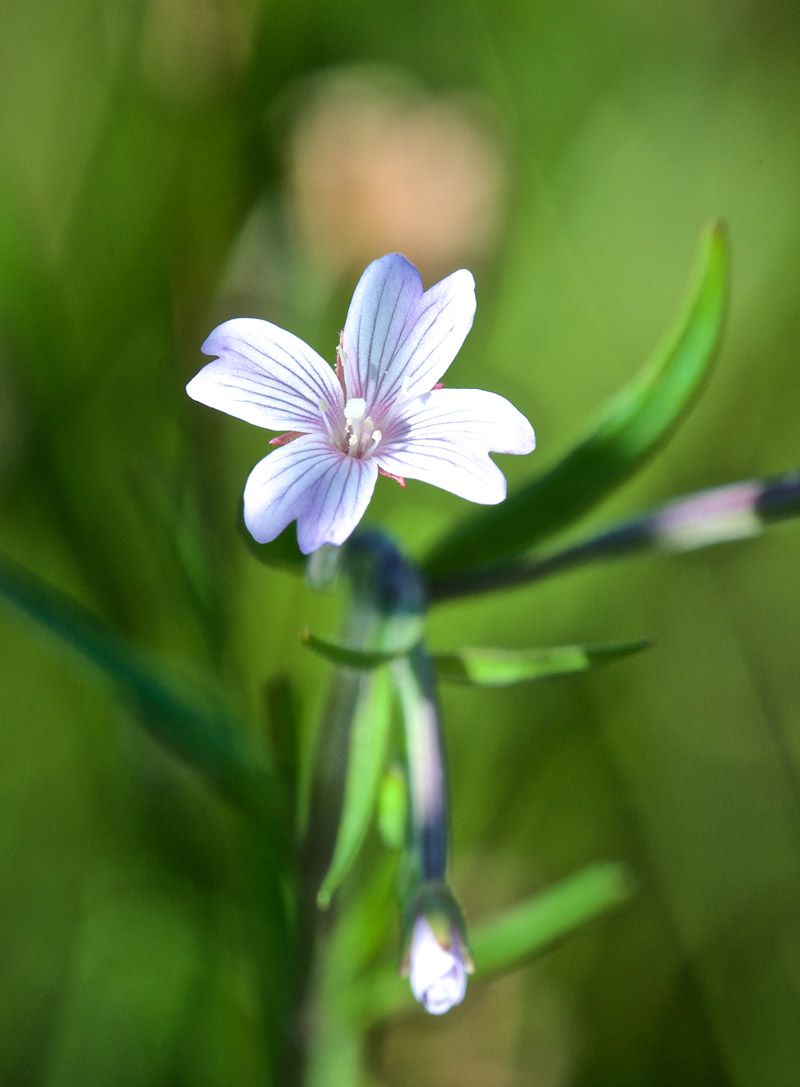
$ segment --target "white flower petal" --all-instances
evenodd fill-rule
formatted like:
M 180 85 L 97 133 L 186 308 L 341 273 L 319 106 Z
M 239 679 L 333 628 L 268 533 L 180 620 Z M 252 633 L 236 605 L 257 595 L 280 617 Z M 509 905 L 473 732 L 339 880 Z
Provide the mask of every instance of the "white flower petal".
M 374 461 L 348 456 L 331 445 L 327 437 L 317 434 L 306 434 L 271 453 L 257 464 L 248 478 L 244 493 L 244 513 L 246 526 L 257 541 L 263 543 L 272 541 L 292 520 L 296 520 L 299 549 L 306 555 L 324 544 L 341 544 L 349 537 L 361 519 L 371 498 L 377 476 L 377 466 Z
M 424 1006 L 429 1013 L 437 1015 L 443 1014 L 463 1001 L 467 983 L 465 966 L 460 956 L 442 947 L 438 942 L 425 916 L 417 916 L 414 925 L 410 954 L 409 981 L 415 999 Z
M 535 447 L 534 431 L 525 416 L 501 395 L 482 390 L 445 388 L 430 391 L 401 406 L 386 435 L 392 440 L 443 435 L 455 439 L 460 435 L 467 446 L 474 447 L 477 443 L 486 451 L 523 455 L 532 452 Z
M 475 290 L 472 274 L 463 268 L 424 292 L 418 270 L 401 254 L 391 254 L 373 262 L 362 275 L 353 297 L 345 324 L 343 342 L 348 395 L 365 399 L 374 418 L 381 419 L 395 401 L 411 398 L 431 389 L 450 366 L 471 327 L 475 311 Z
M 488 456 L 481 456 L 466 449 L 460 444 L 441 439 L 420 442 L 393 455 L 382 454 L 376 457 L 380 467 L 389 475 L 418 480 L 450 492 L 469 501 L 481 504 L 499 504 L 506 496 L 507 488 L 504 475 Z
M 423 481 L 454 493 L 468 500 L 483 504 L 497 504 L 506 497 L 506 483 L 503 474 L 488 456 L 489 451 L 524 455 L 535 448 L 534 433 L 526 418 L 503 397 L 479 390 L 442 389 L 429 392 L 402 407 L 401 412 L 392 422 L 374 456 L 381 468 L 392 474 Z
M 341 416 L 343 397 L 341 387 L 331 366 L 299 338 L 269 322 L 257 319 L 239 318 L 225 322 L 213 331 L 202 347 L 203 353 L 220 357 L 207 365 L 187 384 L 187 391 L 193 399 L 251 423 L 268 429 L 326 432 L 321 406 L 326 405 L 334 425 Z

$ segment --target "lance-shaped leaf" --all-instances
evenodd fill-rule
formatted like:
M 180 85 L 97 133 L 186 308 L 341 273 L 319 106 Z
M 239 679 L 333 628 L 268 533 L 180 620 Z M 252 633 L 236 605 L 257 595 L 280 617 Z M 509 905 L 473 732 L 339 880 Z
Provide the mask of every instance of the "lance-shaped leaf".
M 624 902 L 632 892 L 633 882 L 627 869 L 620 863 L 606 863 L 589 866 L 496 919 L 472 930 L 471 944 L 476 967 L 476 979 L 510 970 L 539 953 L 580 926 Z
M 242 747 L 238 737 L 245 735 L 245 729 L 236 723 L 230 710 L 222 701 L 192 689 L 168 675 L 162 665 L 139 650 L 77 602 L 6 559 L 0 561 L 0 593 L 41 628 L 56 636 L 61 644 L 70 646 L 103 675 L 115 682 L 137 711 L 140 722 L 157 741 L 201 773 L 228 799 L 252 812 L 267 813 L 273 792 L 269 776 Z
M 337 665 L 358 670 L 370 671 L 408 654 L 419 640 L 418 636 L 408 643 L 389 650 L 379 649 L 361 649 L 318 637 L 305 628 L 300 635 L 303 644 L 320 656 Z M 420 636 L 422 631 L 420 622 Z
M 433 659 L 437 674 L 441 680 L 468 685 L 493 687 L 513 685 L 558 676 L 584 672 L 649 647 L 651 643 L 646 640 L 592 645 L 578 645 L 525 649 L 466 648 L 452 653 L 433 653 Z
M 450 578 L 467 571 L 485 568 L 528 550 L 576 520 L 630 476 L 667 438 L 702 389 L 719 343 L 726 306 L 729 261 L 727 233 L 719 223 L 706 231 L 701 248 L 699 273 L 677 327 L 645 369 L 609 403 L 587 435 L 555 466 L 497 506 L 478 512 L 461 524 L 430 553 L 424 567 L 433 580 L 434 597 Z
M 374 814 L 386 756 L 391 715 L 391 687 L 387 669 L 380 669 L 362 677 L 350 729 L 349 748 L 344 797 L 332 859 L 317 896 L 317 904 L 322 908 L 328 908 L 333 893 L 345 877 L 357 855 Z

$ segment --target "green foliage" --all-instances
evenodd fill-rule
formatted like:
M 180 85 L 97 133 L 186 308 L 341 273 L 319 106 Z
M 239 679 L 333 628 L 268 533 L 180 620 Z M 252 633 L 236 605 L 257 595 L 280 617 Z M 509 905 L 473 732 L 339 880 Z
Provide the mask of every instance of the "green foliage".
M 406 646 L 400 645 L 390 650 L 368 649 L 360 649 L 340 644 L 330 640 L 321 638 L 308 631 L 302 631 L 301 636 L 302 643 L 319 655 L 334 664 L 359 670 L 372 670 L 408 654 L 418 640 L 418 637 Z
M 271 806 L 270 795 L 275 786 L 267 772 L 244 747 L 245 729 L 222 699 L 189 688 L 166 674 L 162 664 L 152 660 L 72 600 L 6 560 L 0 560 L 0 594 L 57 639 L 56 648 L 68 645 L 97 669 L 100 675 L 115 682 L 137 711 L 143 725 L 158 742 L 203 774 L 222 795 L 247 811 L 265 814 Z
M 576 928 L 624 902 L 634 890 L 630 874 L 623 865 L 608 863 L 586 868 L 557 885 L 521 904 L 496 920 L 475 928 L 471 939 L 473 955 L 485 976 L 500 973 L 513 968 L 567 935 Z
M 466 648 L 450 653 L 433 653 L 433 659 L 439 678 L 445 681 L 468 685 L 493 687 L 506 686 L 563 675 L 580 673 L 647 648 L 651 643 L 643 641 L 591 646 L 567 646 L 514 650 L 479 648 Z
M 1 917 L 0 1080 L 16 1084 L 116 1083 L 134 1087 L 458 1083 L 554 1077 L 618 1087 L 792 1083 L 800 1063 L 796 974 L 800 885 L 796 526 L 769 533 L 755 546 L 692 552 L 668 561 L 577 569 L 577 545 L 552 539 L 606 499 L 613 522 L 742 477 L 759 484 L 758 525 L 797 515 L 796 343 L 798 21 L 791 5 L 734 5 L 720 21 L 701 5 L 652 5 L 634 20 L 629 5 L 492 5 L 390 0 L 377 14 L 350 0 L 242 5 L 50 1 L 7 6 L 0 45 L 0 554 L 0 794 Z M 479 574 L 538 569 L 525 590 L 435 609 L 426 638 L 453 649 L 437 666 L 494 681 L 593 668 L 584 680 L 484 692 L 442 682 L 441 709 L 453 776 L 452 883 L 465 907 L 477 969 L 464 1003 L 439 1022 L 426 1020 L 395 971 L 409 801 L 396 743 L 375 681 L 420 639 L 425 597 L 400 578 L 378 607 L 369 563 L 325 595 L 303 585 L 293 526 L 268 548 L 244 548 L 237 506 L 247 472 L 267 451 L 268 435 L 190 404 L 183 391 L 210 328 L 230 316 L 260 316 L 295 331 L 330 359 L 353 286 L 366 260 L 393 247 L 407 252 L 429 283 L 461 265 L 476 273 L 477 322 L 446 381 L 506 394 L 534 422 L 540 447 L 530 460 L 497 458 L 510 480 L 508 503 L 467 516 L 456 497 L 381 480 L 368 516 L 424 562 L 436 600 L 475 591 Z M 649 367 L 629 383 L 630 367 L 665 324 L 699 224 L 724 213 L 737 252 L 719 376 L 696 412 L 655 461 L 706 380 L 727 302 L 727 240 L 718 227 L 708 233 L 687 311 Z M 355 725 L 324 748 L 332 674 L 374 691 Z M 627 631 L 652 634 L 656 648 L 629 667 L 593 667 L 638 644 L 608 641 Z M 321 750 L 343 805 L 313 824 Z M 462 106 L 489 140 L 477 157 L 450 142 Z M 315 896 L 333 858 L 334 909 L 320 915 Z M 344 110 L 337 72 L 369 107 L 355 119 Z M 325 139 L 310 106 L 317 90 L 337 119 Z M 297 629 L 332 630 L 346 595 L 339 638 L 296 640 Z M 387 88 L 403 100 L 385 115 L 376 107 Z M 461 652 L 462 645 L 559 647 Z M 617 387 L 622 389 L 587 432 L 585 422 Z M 384 844 L 370 830 L 377 802 Z
M 608 404 L 587 435 L 552 469 L 509 497 L 502 505 L 473 515 L 432 550 L 425 567 L 434 578 L 446 579 L 514 555 L 531 548 L 572 522 L 613 491 L 662 445 L 701 391 L 719 345 L 727 299 L 728 263 L 727 231 L 720 223 L 708 229 L 703 241 L 697 278 L 675 330 L 645 369 Z
M 405 773 L 401 765 L 396 764 L 389 767 L 384 774 L 379 793 L 377 818 L 379 831 L 384 844 L 388 849 L 398 851 L 404 847 L 408 814 L 408 795 Z
M 347 874 L 361 846 L 374 817 L 376 803 L 385 764 L 391 716 L 391 691 L 387 669 L 380 669 L 361 679 L 359 693 L 350 726 L 349 749 L 343 806 L 338 824 L 334 852 L 327 872 L 317 895 L 317 903 L 322 908 L 328 908 L 333 893 Z
M 506 686 L 557 676 L 584 672 L 615 659 L 640 651 L 651 644 L 647 640 L 594 646 L 567 646 L 513 650 L 494 648 L 465 648 L 452 652 L 432 652 L 432 660 L 439 678 L 447 682 L 479 686 Z M 334 664 L 360 670 L 373 670 L 409 653 L 414 645 L 389 651 L 359 650 L 322 639 L 305 630 L 301 636 L 304 644 Z

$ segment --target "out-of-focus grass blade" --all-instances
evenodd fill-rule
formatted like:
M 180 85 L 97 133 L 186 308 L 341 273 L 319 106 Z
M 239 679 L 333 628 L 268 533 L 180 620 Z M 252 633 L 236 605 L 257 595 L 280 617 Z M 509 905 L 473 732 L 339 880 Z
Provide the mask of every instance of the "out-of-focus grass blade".
M 720 339 L 727 298 L 729 253 L 726 229 L 718 223 L 705 232 L 701 249 L 699 273 L 678 326 L 650 363 L 622 392 L 612 399 L 588 435 L 555 466 L 497 506 L 486 509 L 462 523 L 429 554 L 424 567 L 435 584 L 466 571 L 480 569 L 522 553 L 573 522 L 630 476 L 665 440 L 697 396 L 707 376 Z
M 487 686 L 507 686 L 562 675 L 584 672 L 619 658 L 641 651 L 652 644 L 646 640 L 592 645 L 580 645 L 525 649 L 468 648 L 450 653 L 436 653 L 432 655 L 438 677 L 442 680 L 466 685 Z
M 70 1087 L 76 1083 L 116 1084 L 137 1087 L 168 1081 L 173 1073 L 174 1050 L 193 997 L 195 981 L 201 968 L 202 954 L 198 918 L 183 912 L 176 898 L 159 899 L 157 890 L 132 879 L 120 889 L 97 881 L 90 882 L 83 906 L 79 939 L 73 950 L 68 982 L 59 1002 L 59 1015 L 45 1080 L 49 1087 Z M 119 1072 L 123 1053 L 125 1069 Z
M 69 645 L 107 677 L 117 683 L 139 712 L 141 723 L 157 741 L 203 774 L 224 797 L 248 810 L 264 813 L 268 808 L 271 791 L 267 774 L 241 747 L 238 737 L 245 735 L 244 728 L 236 722 L 230 709 L 220 701 L 188 689 L 166 673 L 162 666 L 137 649 L 74 600 L 4 558 L 0 562 L 0 594 L 44 629 L 56 636 L 63 645 Z
M 317 896 L 318 905 L 325 909 L 330 903 L 331 895 L 343 880 L 358 853 L 375 812 L 377 797 L 386 758 L 391 712 L 391 687 L 388 669 L 380 669 L 360 678 L 362 685 L 352 722 L 350 734 L 348 762 L 343 805 L 332 860 Z
M 337 665 L 359 670 L 372 670 L 410 652 L 418 638 L 408 644 L 391 650 L 371 649 L 359 649 L 317 637 L 305 628 L 300 635 L 302 643 L 320 656 Z
M 608 862 L 587 867 L 557 885 L 530 899 L 506 914 L 472 931 L 470 941 L 476 968 L 476 978 L 508 971 L 545 949 L 580 926 L 624 902 L 632 892 L 633 880 L 623 864 Z

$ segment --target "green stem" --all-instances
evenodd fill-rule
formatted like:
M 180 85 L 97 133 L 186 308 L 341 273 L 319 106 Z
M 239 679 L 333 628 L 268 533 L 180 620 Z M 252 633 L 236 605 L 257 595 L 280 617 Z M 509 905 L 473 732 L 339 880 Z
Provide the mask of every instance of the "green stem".
M 533 583 L 596 561 L 621 558 L 634 554 L 686 551 L 754 536 L 768 525 L 800 515 L 800 471 L 794 470 L 768 478 L 742 481 L 680 497 L 655 510 L 620 523 L 549 556 L 504 562 L 476 571 L 438 577 L 431 585 L 432 603 Z
M 432 662 L 421 642 L 406 658 L 398 659 L 392 667 L 403 713 L 409 780 L 409 795 L 413 848 L 420 882 L 445 881 L 449 843 L 449 801 L 446 759 Z

